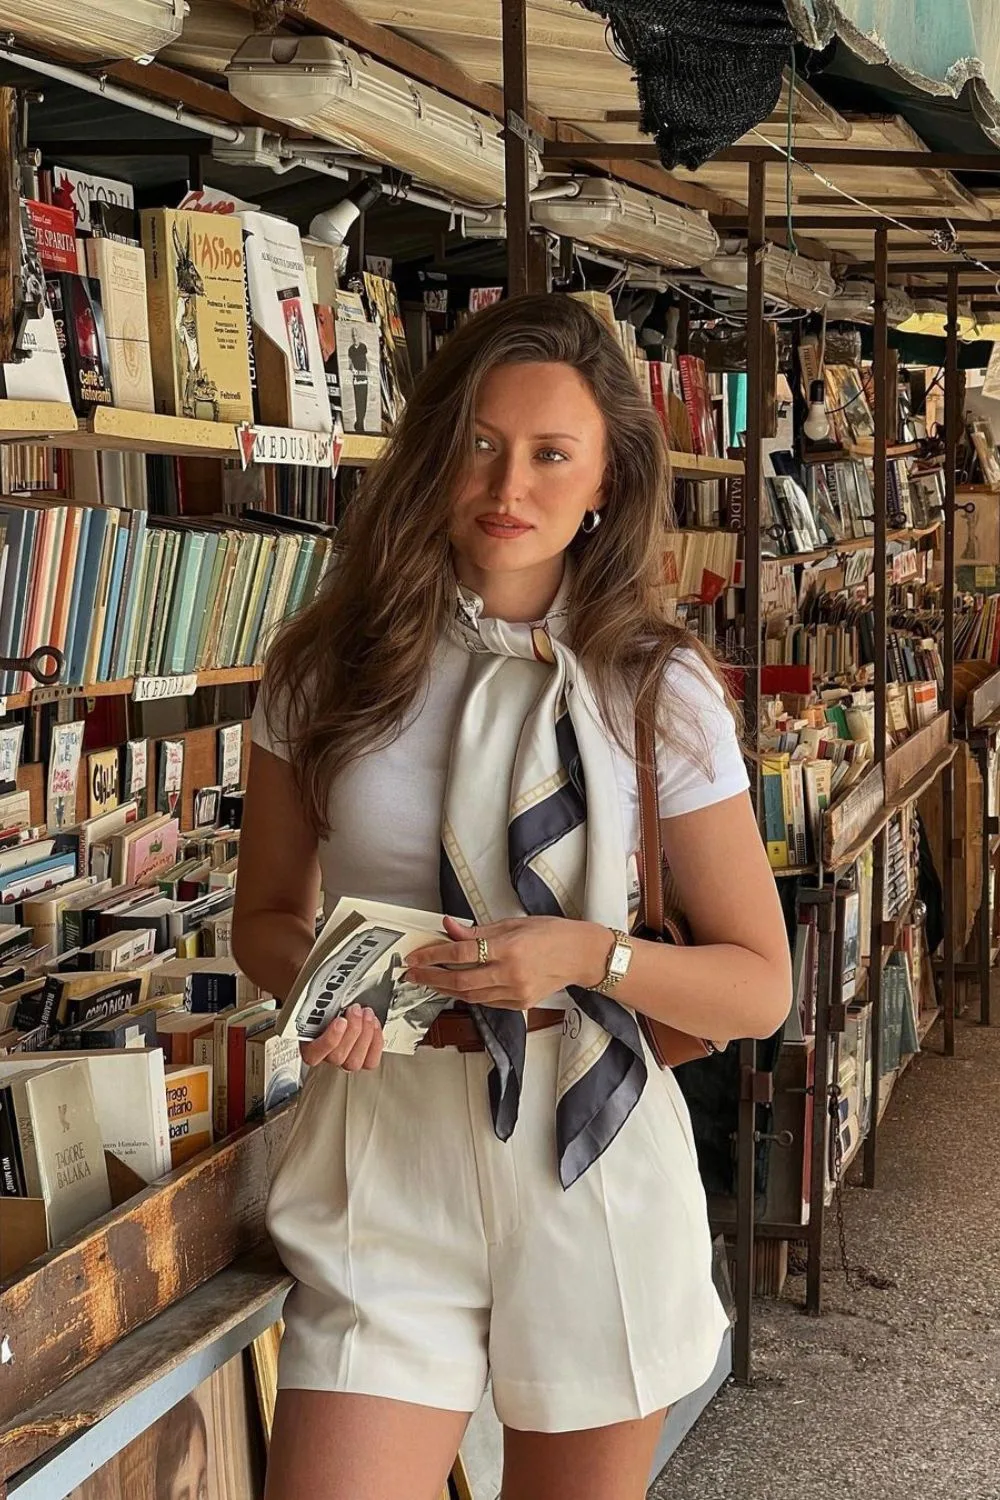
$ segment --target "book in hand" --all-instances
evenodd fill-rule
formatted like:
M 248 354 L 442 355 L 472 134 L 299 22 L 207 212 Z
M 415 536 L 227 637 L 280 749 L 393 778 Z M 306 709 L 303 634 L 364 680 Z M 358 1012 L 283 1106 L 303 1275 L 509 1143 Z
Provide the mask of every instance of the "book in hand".
M 446 940 L 441 916 L 412 909 L 347 898 L 340 900 L 327 921 L 280 1010 L 275 1029 L 281 1037 L 296 1033 L 301 1041 L 316 1039 L 335 1018 L 354 1005 L 372 1009 L 383 1026 L 385 1051 L 412 1056 L 438 1014 L 452 1002 L 430 988 L 402 980 L 409 954 L 433 942 Z

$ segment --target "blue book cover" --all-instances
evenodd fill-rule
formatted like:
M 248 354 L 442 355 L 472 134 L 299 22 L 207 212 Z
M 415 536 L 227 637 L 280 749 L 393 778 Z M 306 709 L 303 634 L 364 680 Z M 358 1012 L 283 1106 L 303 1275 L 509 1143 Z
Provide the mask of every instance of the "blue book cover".
M 205 532 L 189 530 L 183 534 L 172 608 L 163 650 L 163 671 L 171 674 L 183 671 L 204 550 Z
M 32 589 L 31 585 L 36 564 L 35 552 L 39 517 L 38 512 L 32 509 L 23 509 L 24 537 L 17 577 L 10 646 L 10 655 L 23 655 Z M 16 692 L 20 686 L 21 674 L 14 672 L 6 674 L 5 692 Z
M 62 678 L 64 682 L 70 681 L 69 672 L 70 655 L 78 618 L 80 598 L 80 586 L 86 558 L 91 517 L 94 512 L 94 506 L 81 506 L 82 514 L 80 535 L 74 569 L 73 577 L 70 581 L 70 607 L 68 612 L 64 652 L 66 663 Z
M 111 680 L 118 680 L 128 675 L 127 651 L 134 617 L 141 573 L 146 532 L 146 511 L 132 511 L 127 555 L 122 588 L 122 602 L 112 647 Z
M 123 578 L 130 537 L 130 528 L 126 520 L 128 512 L 120 514 L 115 541 L 115 550 L 112 564 L 103 640 L 98 662 L 97 681 L 109 680 L 112 646 L 119 614 Z
M 0 598 L 0 655 L 13 655 L 13 639 L 19 596 L 23 601 L 23 590 L 19 595 L 22 555 L 25 544 L 26 530 L 26 512 L 18 507 L 0 507 L 0 518 L 6 523 L 6 540 L 8 548 L 8 562 Z M 0 673 L 0 689 L 5 693 L 12 690 L 8 684 L 13 679 L 14 673 Z
M 268 593 L 275 570 L 278 555 L 276 547 L 271 549 L 270 553 L 266 560 L 264 580 L 259 599 L 254 610 L 246 647 L 242 656 L 235 665 L 247 666 L 254 661 L 257 640 L 267 601 Z
M 0 903 L 7 904 L 8 894 L 15 886 L 18 891 L 17 900 L 30 899 L 30 894 L 39 894 L 45 890 L 73 878 L 76 872 L 76 859 L 73 853 L 55 853 L 33 864 L 28 865 L 0 874 Z
M 196 670 L 197 649 L 206 610 L 208 606 L 208 593 L 220 537 L 217 532 L 205 532 L 204 537 L 204 548 L 194 598 L 194 603 L 186 643 L 177 645 L 181 664 L 179 670 L 185 674 Z
M 93 624 L 96 595 L 99 583 L 100 567 L 109 514 L 101 507 L 91 507 L 86 549 L 81 570 L 78 566 L 76 584 L 78 603 L 72 643 L 68 646 L 66 682 L 80 685 L 86 661 L 90 632 Z

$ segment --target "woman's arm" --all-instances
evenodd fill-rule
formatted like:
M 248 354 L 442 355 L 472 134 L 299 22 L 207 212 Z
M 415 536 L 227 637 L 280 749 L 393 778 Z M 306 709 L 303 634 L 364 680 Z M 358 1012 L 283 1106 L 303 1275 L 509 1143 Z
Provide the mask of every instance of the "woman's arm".
M 612 992 L 621 1002 L 689 1034 L 716 1039 L 770 1036 L 786 1019 L 792 997 L 789 947 L 776 888 L 747 794 L 662 821 L 663 845 L 695 943 L 685 948 L 634 939 L 630 971 Z M 613 940 L 607 926 L 534 916 L 469 930 L 447 919 L 452 945 L 434 945 L 410 956 L 412 978 L 473 1002 L 527 1009 L 570 984 L 593 988 L 603 980 Z M 487 938 L 490 963 L 467 971 L 444 970 L 437 964 L 476 962 L 480 935 Z
M 233 923 L 233 952 L 240 967 L 258 986 L 281 999 L 286 995 L 315 940 L 315 920 L 320 894 L 320 873 L 315 834 L 306 823 L 290 763 L 255 743 L 252 747 L 240 843 L 238 878 Z
M 663 846 L 694 941 L 690 948 L 636 941 L 629 973 L 615 989 L 624 1003 L 687 1033 L 717 1039 L 770 1036 L 786 1019 L 792 1000 L 791 962 L 788 939 L 776 887 L 748 794 L 741 795 L 661 822 Z M 603 955 L 596 937 L 594 957 L 603 979 L 609 948 L 605 937 Z

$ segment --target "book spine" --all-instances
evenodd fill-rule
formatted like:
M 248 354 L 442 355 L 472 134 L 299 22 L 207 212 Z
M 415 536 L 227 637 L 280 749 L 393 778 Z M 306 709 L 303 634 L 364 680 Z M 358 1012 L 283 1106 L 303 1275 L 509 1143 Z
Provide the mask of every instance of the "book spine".
M 37 1146 L 30 1107 L 25 1086 L 26 1080 L 16 1080 L 8 1087 L 15 1121 L 23 1171 L 25 1195 L 31 1198 L 43 1198 L 43 1192 L 37 1152 Z
M 0 1196 L 19 1197 L 26 1196 L 26 1184 L 17 1126 L 13 1106 L 10 1085 L 0 1087 Z

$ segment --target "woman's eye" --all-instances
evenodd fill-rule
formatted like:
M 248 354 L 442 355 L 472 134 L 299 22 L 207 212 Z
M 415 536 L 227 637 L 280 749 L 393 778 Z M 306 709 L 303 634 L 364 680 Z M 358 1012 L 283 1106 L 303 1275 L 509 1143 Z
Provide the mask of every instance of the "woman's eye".
M 481 436 L 477 436 L 474 440 L 474 451 L 479 452 L 489 451 L 491 447 L 489 440 Z
M 537 456 L 545 462 L 553 462 L 560 463 L 568 460 L 568 455 L 559 450 L 553 449 L 545 449 L 539 451 Z

